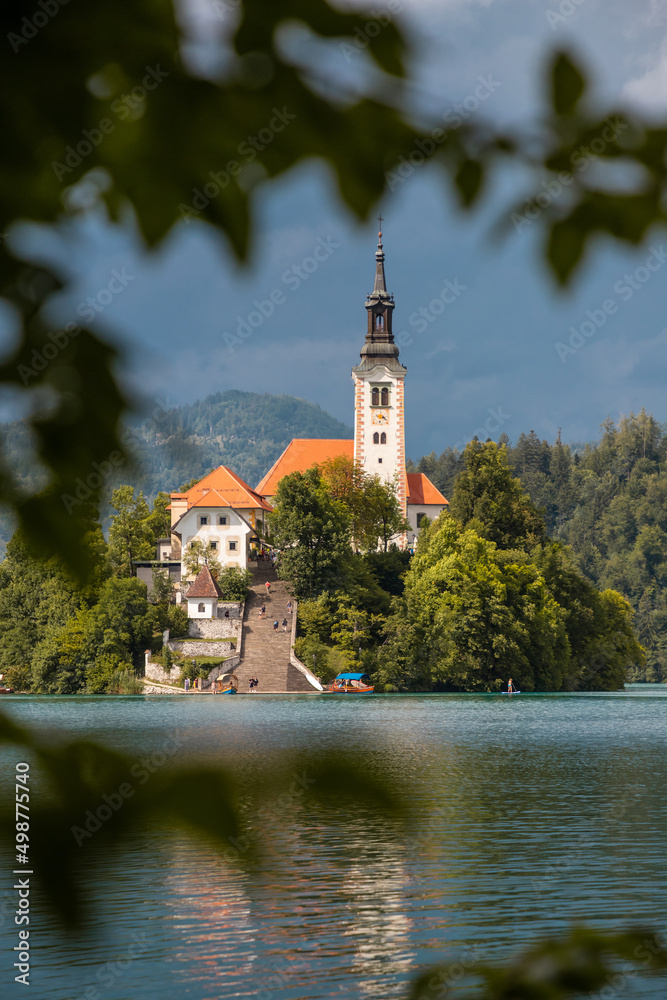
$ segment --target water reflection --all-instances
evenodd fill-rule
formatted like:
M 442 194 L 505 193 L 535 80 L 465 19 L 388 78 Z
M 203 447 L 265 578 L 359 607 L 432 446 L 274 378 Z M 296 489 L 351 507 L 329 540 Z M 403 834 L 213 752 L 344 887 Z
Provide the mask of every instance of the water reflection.
M 357 982 L 360 995 L 375 997 L 401 993 L 395 986 L 406 978 L 414 957 L 414 949 L 410 947 L 411 918 L 405 911 L 403 902 L 408 891 L 409 876 L 403 860 L 396 851 L 384 854 L 381 858 L 361 859 L 351 864 L 346 873 L 342 888 L 343 896 L 347 898 L 347 921 L 342 936 L 352 939 L 354 946 L 350 971 Z
M 134 934 L 145 934 L 149 947 L 98 1000 L 183 1000 L 217 1000 L 221 997 L 257 997 L 261 1000 L 311 1000 L 402 995 L 413 970 L 446 957 L 452 961 L 476 944 L 483 959 L 503 959 L 515 948 L 582 918 L 606 929 L 631 922 L 662 926 L 667 897 L 663 875 L 667 851 L 667 804 L 662 793 L 667 762 L 664 689 L 640 690 L 624 696 L 537 696 L 511 702 L 490 697 L 379 698 L 351 705 L 342 700 L 195 699 L 16 699 L 9 708 L 19 719 L 44 727 L 64 724 L 75 737 L 103 735 L 109 743 L 138 757 L 158 750 L 167 731 L 184 735 L 183 760 L 232 758 L 239 771 L 279 749 L 303 747 L 304 768 L 311 753 L 351 746 L 368 767 L 408 782 L 417 817 L 400 843 L 383 826 L 315 809 L 304 793 L 281 812 L 267 806 L 254 832 L 265 851 L 254 869 L 184 838 L 171 839 L 157 831 L 132 842 L 119 869 L 112 857 L 83 862 L 89 894 L 105 898 L 104 908 L 91 923 L 97 935 L 82 943 L 54 937 L 55 929 L 38 906 L 35 928 L 42 942 L 36 961 L 39 1000 L 73 1000 L 99 984 L 100 965 L 126 954 Z M 663 996 L 658 982 L 633 980 L 634 996 Z M 4 946 L 14 946 L 9 922 L 0 927 Z

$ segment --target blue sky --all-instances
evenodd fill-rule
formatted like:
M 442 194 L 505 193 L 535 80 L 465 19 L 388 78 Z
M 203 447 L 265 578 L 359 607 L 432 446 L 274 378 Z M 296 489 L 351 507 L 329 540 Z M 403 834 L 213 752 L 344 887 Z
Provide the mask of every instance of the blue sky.
M 472 217 L 455 208 L 436 169 L 428 165 L 416 169 L 382 204 L 387 280 L 396 297 L 395 332 L 411 335 L 400 356 L 406 366 L 407 450 L 411 457 L 464 442 L 485 427 L 496 438 L 502 429 L 513 439 L 530 428 L 552 441 L 561 426 L 564 440 L 595 439 L 602 419 L 645 406 L 661 421 L 667 420 L 667 317 L 666 302 L 667 262 L 628 295 L 624 276 L 640 269 L 655 247 L 658 261 L 667 234 L 658 232 L 636 253 L 604 244 L 565 295 L 556 291 L 539 258 L 540 229 L 536 223 L 500 241 L 490 238 L 491 228 L 520 189 L 518 177 L 502 177 Z M 359 226 L 336 199 L 326 167 L 313 161 L 265 188 L 259 197 L 259 225 L 251 267 L 240 270 L 220 235 L 196 222 L 177 226 L 157 253 L 146 255 L 131 223 L 112 228 L 99 213 L 56 234 L 42 229 L 20 234 L 25 247 L 65 268 L 75 283 L 57 305 L 59 317 L 68 319 L 85 298 L 108 285 L 112 271 L 125 269 L 127 284 L 100 315 L 98 329 L 126 349 L 125 378 L 148 398 L 183 403 L 229 388 L 292 394 L 316 402 L 341 420 L 353 421 L 350 369 L 356 363 L 365 332 L 364 298 L 373 283 L 376 223 Z M 519 122 L 539 113 L 539 80 L 544 57 L 556 46 L 569 46 L 585 64 L 602 101 L 661 114 L 667 82 L 666 0 L 402 0 L 402 16 L 414 34 L 419 54 L 415 100 L 438 115 L 475 92 L 481 78 L 493 81 L 493 90 L 479 111 L 498 123 Z M 588 312 L 605 322 L 563 361 L 556 346 L 589 319 Z M 241 344 L 235 336 L 240 319 L 246 321 L 274 292 L 274 309 Z M 333 72 L 362 72 L 335 49 L 330 56 Z M 427 321 L 409 324 L 421 308 L 428 311 Z M 459 294 L 441 299 L 447 281 Z M 603 304 L 611 300 L 616 307 L 605 314 Z

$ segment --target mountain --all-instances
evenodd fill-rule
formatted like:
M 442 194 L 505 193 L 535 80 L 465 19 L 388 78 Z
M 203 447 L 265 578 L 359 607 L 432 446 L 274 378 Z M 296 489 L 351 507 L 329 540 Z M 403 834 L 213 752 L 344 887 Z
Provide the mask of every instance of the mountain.
M 128 423 L 125 437 L 128 448 L 135 458 L 135 466 L 122 467 L 109 484 L 108 496 L 120 483 L 132 483 L 151 500 L 161 490 L 172 492 L 195 477 L 201 478 L 213 468 L 224 463 L 254 488 L 293 438 L 353 438 L 352 428 L 329 415 L 317 405 L 295 397 L 228 390 L 191 404 L 167 409 L 157 408 L 149 420 Z M 29 431 L 22 421 L 1 426 L 3 450 L 7 463 L 15 472 L 23 488 L 30 491 L 38 489 L 42 481 L 32 453 Z M 9 515 L 0 515 L 0 549 L 2 553 L 13 529 Z
M 151 498 L 160 490 L 172 491 L 194 477 L 203 477 L 210 469 L 222 464 L 229 466 L 252 487 L 256 486 L 293 438 L 353 438 L 352 428 L 336 420 L 315 404 L 293 397 L 228 390 L 208 397 L 202 401 L 156 413 L 155 419 L 131 429 L 134 452 L 137 456 L 140 469 L 138 476 L 131 480 Z

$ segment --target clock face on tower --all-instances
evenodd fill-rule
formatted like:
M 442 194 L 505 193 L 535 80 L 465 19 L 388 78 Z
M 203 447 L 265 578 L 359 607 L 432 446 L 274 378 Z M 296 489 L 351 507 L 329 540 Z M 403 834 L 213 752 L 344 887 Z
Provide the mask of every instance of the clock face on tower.
M 389 422 L 389 412 L 386 410 L 377 410 L 373 409 L 371 413 L 371 421 L 372 425 L 381 425 L 386 426 Z

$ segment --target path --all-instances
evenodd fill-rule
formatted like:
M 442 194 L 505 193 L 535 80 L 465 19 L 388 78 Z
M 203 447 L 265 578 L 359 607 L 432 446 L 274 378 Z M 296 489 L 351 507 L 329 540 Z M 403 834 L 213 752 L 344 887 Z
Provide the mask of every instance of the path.
M 285 583 L 277 578 L 275 571 L 269 563 L 262 563 L 253 573 L 253 580 L 245 607 L 243 626 L 243 649 L 241 663 L 235 670 L 239 680 L 239 693 L 248 693 L 250 676 L 259 679 L 257 693 L 314 693 L 314 689 L 300 671 L 290 664 L 291 629 L 292 621 L 286 606 L 291 597 Z M 262 604 L 266 604 L 266 615 L 260 619 L 258 614 Z M 287 632 L 283 632 L 282 622 L 285 617 L 288 621 Z M 279 622 L 278 633 L 274 632 L 273 623 L 276 618 Z M 265 586 L 267 579 L 272 584 L 268 596 Z

